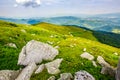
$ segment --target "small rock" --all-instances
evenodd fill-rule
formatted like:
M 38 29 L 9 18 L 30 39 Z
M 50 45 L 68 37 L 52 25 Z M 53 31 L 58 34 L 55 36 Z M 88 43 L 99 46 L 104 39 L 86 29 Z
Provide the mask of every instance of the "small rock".
M 92 61 L 93 65 L 93 66 L 97 67 L 97 65 L 95 61 Z
M 31 63 L 23 69 L 19 75 L 15 80 L 30 80 L 30 78 L 33 73 L 37 67 L 35 63 Z
M 58 74 L 60 72 L 59 67 L 60 67 L 60 63 L 61 63 L 63 59 L 57 59 L 53 61 L 45 64 L 45 65 L 47 69 L 49 74 Z
M 23 47 L 21 52 L 20 52 L 18 61 L 18 65 L 25 65 L 23 66 L 30 64 L 28 63 L 35 62 L 37 65 L 37 63 L 41 63 L 43 59 L 44 60 L 53 60 L 56 56 L 57 54 L 58 56 L 58 50 L 47 44 L 40 42 L 32 40 L 33 41 L 29 41 L 26 45 L 26 46 Z
M 94 58 L 95 57 L 87 52 L 85 52 L 79 56 L 81 56 L 81 57 L 89 60 L 93 60 Z
M 12 43 L 8 43 L 7 46 L 15 48 L 17 48 L 16 44 Z
M 73 80 L 73 77 L 71 73 L 62 73 L 64 74 L 60 74 L 60 78 L 57 80 Z
M 85 48 L 83 50 L 85 53 L 87 49 Z
M 51 35 L 50 38 L 53 38 L 55 36 Z
M 41 66 L 40 64 L 38 68 L 35 72 L 35 74 L 41 73 L 45 67 L 45 64 L 41 64 Z
M 75 76 L 74 80 L 95 80 L 95 79 L 92 75 L 85 71 L 81 70 L 81 71 L 75 73 Z
M 117 56 L 118 56 L 118 53 L 117 52 L 113 53 Z
M 21 32 L 26 33 L 26 30 L 22 29 Z
M 46 80 L 55 80 L 55 76 L 51 76 L 51 77 Z
M 0 80 L 15 80 L 17 77 L 20 71 L 7 70 L 1 70 L 0 73 Z

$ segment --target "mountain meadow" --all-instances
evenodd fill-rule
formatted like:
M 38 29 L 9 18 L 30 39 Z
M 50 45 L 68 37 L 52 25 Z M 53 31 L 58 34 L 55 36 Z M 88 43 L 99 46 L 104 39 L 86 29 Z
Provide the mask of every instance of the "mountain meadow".
M 103 57 L 106 62 L 115 69 L 117 66 L 120 54 L 120 34 L 113 33 L 111 32 L 97 31 L 91 30 L 87 28 L 80 27 L 69 25 L 59 25 L 53 24 L 46 22 L 42 22 L 35 24 L 21 24 L 9 22 L 1 20 L 0 21 L 0 70 L 19 70 L 24 68 L 26 66 L 16 65 L 18 64 L 18 60 L 19 54 L 24 46 L 30 41 L 33 40 L 44 43 L 50 45 L 58 50 L 59 54 L 56 56 L 54 60 L 59 58 L 61 59 L 62 58 L 63 59 L 59 67 L 60 71 L 58 74 L 49 74 L 46 68 L 40 73 L 37 74 L 33 73 L 30 79 L 31 80 L 47 80 L 50 76 L 54 76 L 57 78 L 54 80 L 57 80 L 60 76 L 61 73 L 71 73 L 72 75 L 76 74 L 74 73 L 81 70 L 84 70 L 91 74 L 95 79 L 96 80 L 115 80 L 115 77 L 110 75 L 111 74 L 102 74 L 101 71 L 102 67 L 98 60 L 98 56 L 99 56 Z M 82 54 L 85 53 L 85 52 L 90 54 L 95 58 L 91 60 L 81 57 Z M 48 60 L 44 60 L 38 65 L 43 64 L 44 64 L 51 61 Z M 94 66 L 93 64 L 93 60 L 95 64 Z

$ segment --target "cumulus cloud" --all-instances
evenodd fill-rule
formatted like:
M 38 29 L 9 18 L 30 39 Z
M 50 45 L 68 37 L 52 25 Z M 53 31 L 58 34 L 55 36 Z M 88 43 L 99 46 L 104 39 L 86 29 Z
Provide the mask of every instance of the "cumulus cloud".
M 49 5 L 58 4 L 64 1 L 65 0 L 14 0 L 16 1 L 16 5 L 15 3 L 14 7 L 18 7 L 20 5 L 27 7 L 31 6 L 31 7 L 35 8 L 33 7 L 38 7 L 43 4 L 44 5 Z
M 33 7 L 37 7 L 41 5 L 41 0 L 16 0 L 16 4 L 14 6 L 16 7 L 20 5 L 22 5 L 26 7 L 30 7 L 29 6 Z

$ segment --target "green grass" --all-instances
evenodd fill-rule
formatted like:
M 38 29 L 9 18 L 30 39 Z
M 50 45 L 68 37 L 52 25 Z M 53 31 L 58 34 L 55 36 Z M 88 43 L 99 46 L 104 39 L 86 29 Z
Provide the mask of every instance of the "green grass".
M 109 76 L 110 75 L 103 75 L 100 73 L 101 67 L 97 62 L 98 67 L 94 67 L 92 64 L 92 62 L 86 59 L 82 59 L 79 55 L 83 53 L 83 49 L 86 48 L 87 50 L 87 52 L 91 53 L 95 58 L 94 60 L 96 61 L 97 56 L 101 56 L 110 64 L 115 67 L 117 66 L 118 58 L 119 57 L 112 53 L 117 52 L 119 56 L 120 54 L 120 49 L 104 44 L 100 43 L 94 36 L 91 31 L 89 31 L 79 28 L 73 27 L 61 26 L 45 23 L 43 23 L 35 25 L 28 25 L 16 24 L 12 23 L 12 25 L 6 22 L 2 21 L 0 21 L 0 23 L 3 23 L 0 26 L 0 70 L 7 69 L 17 70 L 18 69 L 22 66 L 20 66 L 17 65 L 18 56 L 23 46 L 29 41 L 34 39 L 35 40 L 50 44 L 51 45 L 54 47 L 57 46 L 61 47 L 57 50 L 59 50 L 59 55 L 55 58 L 63 58 L 63 60 L 60 67 L 61 73 L 68 72 L 72 73 L 74 76 L 74 73 L 80 70 L 86 70 L 96 78 L 96 80 L 114 80 L 114 78 Z M 46 80 L 53 75 L 48 74 L 47 70 L 45 69 L 42 73 L 38 74 L 33 74 L 31 78 L 31 80 Z M 8 46 L 5 45 L 9 43 L 15 43 L 17 47 L 18 48 L 12 48 Z M 59 74 L 55 75 L 53 76 L 55 76 L 58 78 L 59 78 Z M 25 30 L 27 32 L 22 32 L 21 30 Z M 48 43 L 50 42 L 54 43 L 52 44 Z M 45 64 L 48 61 L 44 61 Z M 17 25 L 18 26 L 13 26 L 13 25 Z

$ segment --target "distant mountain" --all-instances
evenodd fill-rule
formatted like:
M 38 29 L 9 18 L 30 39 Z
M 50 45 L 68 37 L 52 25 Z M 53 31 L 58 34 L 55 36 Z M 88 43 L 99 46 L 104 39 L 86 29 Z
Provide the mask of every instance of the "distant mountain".
M 83 17 L 67 16 L 56 17 L 44 18 L 36 18 L 20 19 L 4 18 L 0 18 L 0 20 L 3 20 L 17 23 L 26 24 L 35 24 L 41 22 L 46 22 L 54 24 L 63 25 L 74 25 L 79 27 L 80 26 L 91 29 L 92 30 L 104 31 L 108 32 L 112 32 L 119 33 L 120 27 L 120 13 L 115 13 L 113 14 L 103 14 L 91 16 Z

